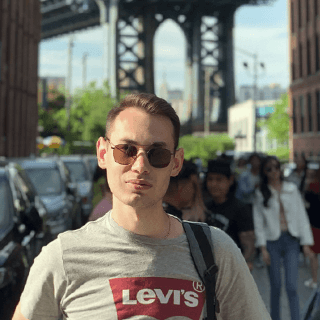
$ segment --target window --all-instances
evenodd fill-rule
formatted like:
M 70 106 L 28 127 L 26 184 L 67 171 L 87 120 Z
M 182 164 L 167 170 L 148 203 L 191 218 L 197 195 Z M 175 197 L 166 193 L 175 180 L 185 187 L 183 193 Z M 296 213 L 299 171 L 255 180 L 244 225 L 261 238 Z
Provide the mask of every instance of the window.
M 320 91 L 317 91 L 316 96 L 316 101 L 317 117 L 317 131 L 320 132 Z
M 294 17 L 295 19 L 294 14 L 294 3 L 295 2 L 291 1 L 291 30 L 293 34 L 294 32 L 294 24 L 295 26 L 294 21 Z
M 299 75 L 301 79 L 303 76 L 303 59 L 302 54 L 303 50 L 301 42 L 299 45 Z
M 304 132 L 304 101 L 303 96 L 300 96 L 300 111 L 301 127 L 301 133 Z
M 307 98 L 308 108 L 308 120 L 309 128 L 309 132 L 312 132 L 313 131 L 312 118 L 312 98 L 311 94 L 308 94 Z
M 292 121 L 293 129 L 293 133 L 296 133 L 297 132 L 296 119 L 296 100 L 297 99 L 293 98 L 293 106 Z
M 316 39 L 315 48 L 316 66 L 316 71 L 319 71 L 320 69 L 320 63 L 319 58 L 320 60 L 319 50 L 320 52 L 319 43 L 319 37 L 320 37 L 319 35 L 315 35 L 315 41 Z
M 2 42 L 0 39 L 0 82 L 1 80 L 1 68 L 2 54 Z
M 298 78 L 296 72 L 297 71 L 296 66 L 296 51 L 294 48 L 292 51 L 292 59 L 291 66 L 292 80 L 294 80 Z
M 300 29 L 302 26 L 302 14 L 301 1 L 303 0 L 298 0 L 298 25 Z
M 310 40 L 307 40 L 307 73 L 309 76 L 312 72 L 311 63 L 311 45 Z

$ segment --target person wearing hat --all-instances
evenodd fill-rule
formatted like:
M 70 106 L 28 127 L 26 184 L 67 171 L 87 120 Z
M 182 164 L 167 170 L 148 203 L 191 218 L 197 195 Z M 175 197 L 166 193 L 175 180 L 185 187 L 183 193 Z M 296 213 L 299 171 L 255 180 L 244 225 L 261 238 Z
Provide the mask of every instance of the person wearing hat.
M 208 168 L 203 187 L 205 203 L 207 210 L 207 224 L 218 227 L 226 232 L 231 237 L 241 250 L 250 270 L 253 270 L 253 260 L 255 249 L 254 245 L 255 241 L 254 228 L 252 215 L 249 206 L 235 197 L 234 192 L 235 187 L 234 182 L 234 176 L 232 173 L 229 163 L 223 160 L 212 160 L 208 162 Z

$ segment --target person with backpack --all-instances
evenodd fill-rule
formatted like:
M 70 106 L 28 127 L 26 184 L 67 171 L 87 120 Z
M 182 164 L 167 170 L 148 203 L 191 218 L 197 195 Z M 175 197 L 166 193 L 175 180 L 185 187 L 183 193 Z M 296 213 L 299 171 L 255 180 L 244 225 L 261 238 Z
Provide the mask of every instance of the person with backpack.
M 256 244 L 261 250 L 264 261 L 268 267 L 269 276 L 271 289 L 270 293 L 271 309 L 271 316 L 273 320 L 280 320 L 281 267 L 282 261 L 284 267 L 286 282 L 286 289 L 288 297 L 291 317 L 292 320 L 300 320 L 300 315 L 298 291 L 299 263 L 300 244 L 302 247 L 305 255 L 311 258 L 313 254 L 309 246 L 313 244 L 313 239 L 309 221 L 301 195 L 297 187 L 294 183 L 284 181 L 280 168 L 280 163 L 277 157 L 271 156 L 267 156 L 262 163 L 260 172 L 261 184 L 256 193 L 256 198 L 253 208 L 254 225 L 256 237 Z
M 165 212 L 162 203 L 171 177 L 178 175 L 183 163 L 183 149 L 179 148 L 180 121 L 175 111 L 166 101 L 151 94 L 130 94 L 108 113 L 105 137 L 100 137 L 96 144 L 99 167 L 107 170 L 107 177 L 113 199 L 112 210 L 99 219 L 88 223 L 78 230 L 64 232 L 42 250 L 32 266 L 24 289 L 14 315 L 13 320 L 51 320 L 60 318 L 73 320 L 120 319 L 158 319 L 257 320 L 271 320 L 268 313 L 240 251 L 229 236 L 220 230 L 194 222 L 184 222 Z M 205 272 L 199 265 L 205 266 Z

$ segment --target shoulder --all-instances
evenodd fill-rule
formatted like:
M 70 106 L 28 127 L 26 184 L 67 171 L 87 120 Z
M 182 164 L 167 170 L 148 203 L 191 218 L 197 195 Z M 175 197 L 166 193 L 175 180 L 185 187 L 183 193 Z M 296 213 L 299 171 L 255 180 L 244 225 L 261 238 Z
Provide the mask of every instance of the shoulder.
M 298 192 L 298 188 L 295 183 L 287 181 L 283 181 L 283 188 L 284 192 Z
M 92 245 L 98 241 L 101 241 L 101 235 L 106 233 L 106 224 L 107 214 L 104 215 L 96 220 L 88 222 L 82 227 L 78 229 L 64 232 L 58 235 L 58 239 L 59 239 L 62 250 L 64 252 L 71 249 L 80 248 L 92 247 Z
M 250 176 L 250 172 L 251 171 L 247 170 L 245 171 L 244 171 L 240 174 L 239 179 L 240 180 L 248 178 Z
M 218 228 L 214 227 L 210 227 L 211 234 L 213 245 L 215 257 L 218 265 L 220 262 L 229 260 L 236 259 L 241 256 L 242 257 L 241 251 L 240 250 L 231 237 L 225 232 Z

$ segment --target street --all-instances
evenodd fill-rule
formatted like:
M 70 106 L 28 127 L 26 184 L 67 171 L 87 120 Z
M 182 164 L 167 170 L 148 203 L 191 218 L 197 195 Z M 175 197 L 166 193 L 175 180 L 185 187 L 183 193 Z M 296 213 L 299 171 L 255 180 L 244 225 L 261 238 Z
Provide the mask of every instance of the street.
M 266 267 L 260 268 L 255 267 L 252 273 L 257 285 L 262 298 L 266 305 L 269 312 L 270 312 L 270 288 L 269 279 Z M 298 289 L 300 301 L 300 311 L 302 311 L 305 304 L 308 299 L 313 291 L 313 289 L 304 286 L 304 281 L 311 277 L 311 273 L 309 263 L 304 264 L 303 260 L 300 258 L 299 277 L 299 282 Z M 284 271 L 282 268 L 282 281 L 281 304 L 281 320 L 291 320 L 289 306 L 287 297 L 285 289 L 284 276 Z

